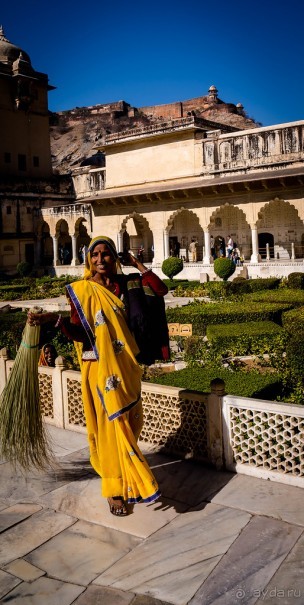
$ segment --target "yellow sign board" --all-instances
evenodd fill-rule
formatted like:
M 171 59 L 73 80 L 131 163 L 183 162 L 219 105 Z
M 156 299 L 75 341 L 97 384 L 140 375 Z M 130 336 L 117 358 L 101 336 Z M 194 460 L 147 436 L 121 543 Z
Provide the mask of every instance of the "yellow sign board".
M 184 337 L 193 335 L 192 334 L 192 324 L 168 323 L 169 336 L 184 336 Z

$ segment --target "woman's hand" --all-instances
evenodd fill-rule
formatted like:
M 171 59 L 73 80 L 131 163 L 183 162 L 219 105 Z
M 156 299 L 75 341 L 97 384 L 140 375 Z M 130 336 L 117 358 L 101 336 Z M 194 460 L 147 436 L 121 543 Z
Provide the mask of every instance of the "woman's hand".
M 142 273 L 146 271 L 147 271 L 147 269 L 134 255 L 129 252 L 129 259 L 130 265 L 131 265 L 136 268 Z
M 40 326 L 46 323 L 51 323 L 56 324 L 59 318 L 59 314 L 54 313 L 50 312 L 42 313 L 34 313 L 31 311 L 29 311 L 27 317 L 27 323 L 32 326 Z

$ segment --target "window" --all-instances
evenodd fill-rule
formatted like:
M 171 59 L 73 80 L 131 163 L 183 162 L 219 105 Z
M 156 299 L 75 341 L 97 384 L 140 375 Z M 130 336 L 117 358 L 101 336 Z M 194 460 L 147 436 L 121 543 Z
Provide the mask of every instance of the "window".
M 6 213 L 8 214 L 12 214 L 12 210 L 11 206 L 7 206 L 6 209 Z
M 21 171 L 26 171 L 26 155 L 24 154 L 18 154 L 18 169 Z
M 9 152 L 4 152 L 4 162 L 7 163 L 11 163 L 11 153 Z
M 35 167 L 39 167 L 39 157 L 37 156 L 33 156 L 33 166 Z

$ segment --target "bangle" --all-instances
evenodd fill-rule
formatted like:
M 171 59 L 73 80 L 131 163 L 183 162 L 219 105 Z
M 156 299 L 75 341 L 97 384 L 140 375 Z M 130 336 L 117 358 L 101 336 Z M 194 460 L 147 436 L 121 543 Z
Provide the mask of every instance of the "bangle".
M 148 272 L 152 270 L 150 269 L 145 269 L 145 270 L 141 272 L 141 275 L 143 275 Z
M 60 326 L 62 319 L 62 315 L 60 314 L 59 313 L 58 318 L 54 326 L 56 328 L 58 328 Z

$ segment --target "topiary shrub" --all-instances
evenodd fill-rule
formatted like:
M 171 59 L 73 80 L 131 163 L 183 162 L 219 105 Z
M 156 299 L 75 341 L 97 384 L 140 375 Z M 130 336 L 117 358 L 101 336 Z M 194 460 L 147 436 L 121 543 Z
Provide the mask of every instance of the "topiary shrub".
M 214 262 L 214 270 L 217 276 L 218 275 L 222 280 L 227 281 L 230 276 L 235 272 L 235 268 L 236 268 L 235 264 L 231 259 L 223 257 L 219 258 L 217 258 Z
M 166 259 L 165 259 L 162 264 L 162 270 L 165 275 L 171 279 L 176 275 L 182 271 L 183 267 L 183 260 L 176 257 L 170 257 Z
M 288 277 L 288 288 L 295 289 L 304 289 L 304 273 L 300 272 L 292 272 Z
M 18 263 L 16 268 L 18 273 L 21 277 L 25 277 L 29 275 L 31 273 L 32 269 L 32 265 L 26 261 L 21 261 L 23 262 Z

